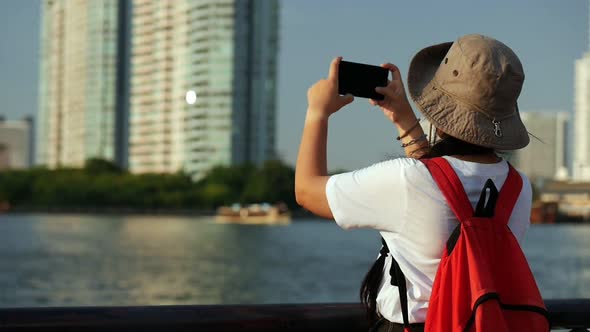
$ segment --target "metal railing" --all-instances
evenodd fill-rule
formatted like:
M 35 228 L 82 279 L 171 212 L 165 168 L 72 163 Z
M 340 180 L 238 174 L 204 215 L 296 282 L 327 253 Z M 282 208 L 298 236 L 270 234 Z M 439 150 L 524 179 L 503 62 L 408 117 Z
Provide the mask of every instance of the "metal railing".
M 366 323 L 363 310 L 359 304 L 282 304 L 278 305 L 197 305 L 167 306 L 105 307 L 52 307 L 30 308 L 0 308 L 0 331 L 42 331 L 46 330 L 61 331 L 247 331 L 367 331 L 368 327 Z M 553 329 L 565 329 L 578 332 L 590 327 L 590 299 L 569 299 L 567 300 L 545 300 Z

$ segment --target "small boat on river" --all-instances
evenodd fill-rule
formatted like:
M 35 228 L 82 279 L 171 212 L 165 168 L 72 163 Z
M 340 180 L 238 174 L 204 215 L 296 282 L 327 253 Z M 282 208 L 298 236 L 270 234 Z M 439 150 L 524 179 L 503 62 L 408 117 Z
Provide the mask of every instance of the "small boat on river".
M 261 204 L 256 204 L 246 205 L 234 204 L 230 206 L 222 206 L 217 209 L 217 213 L 215 219 L 217 223 L 232 223 L 241 224 L 264 225 L 282 225 L 289 224 L 291 220 L 291 216 L 290 212 L 285 204 L 272 205 L 267 203 L 263 203 Z

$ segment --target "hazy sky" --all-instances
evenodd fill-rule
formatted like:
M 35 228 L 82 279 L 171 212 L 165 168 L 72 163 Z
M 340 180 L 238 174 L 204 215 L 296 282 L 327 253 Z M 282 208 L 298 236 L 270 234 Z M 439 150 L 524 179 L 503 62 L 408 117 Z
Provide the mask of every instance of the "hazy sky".
M 521 110 L 571 111 L 573 106 L 573 63 L 588 49 L 588 2 L 584 0 L 456 0 L 445 1 L 307 0 L 283 0 L 281 15 L 281 49 L 279 54 L 278 151 L 288 163 L 294 163 L 306 109 L 306 91 L 313 82 L 326 76 L 330 60 L 338 54 L 351 61 L 378 64 L 388 61 L 398 64 L 405 78 L 409 62 L 414 54 L 423 47 L 436 43 L 455 40 L 458 36 L 470 33 L 481 33 L 497 38 L 511 47 L 522 60 L 526 76 L 523 92 L 519 100 Z M 39 0 L 1 0 L 0 6 L 0 113 L 10 118 L 19 118 L 37 111 L 39 32 Z M 333 116 L 330 124 L 329 145 L 329 168 L 358 168 L 383 159 L 387 156 L 400 153 L 393 126 L 363 99 L 358 98 L 354 103 Z

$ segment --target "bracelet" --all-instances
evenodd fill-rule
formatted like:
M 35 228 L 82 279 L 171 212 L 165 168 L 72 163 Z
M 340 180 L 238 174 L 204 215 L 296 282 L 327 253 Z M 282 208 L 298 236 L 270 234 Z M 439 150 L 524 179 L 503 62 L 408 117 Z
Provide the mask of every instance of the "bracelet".
M 417 122 L 409 129 L 402 135 L 399 136 L 395 139 L 398 140 L 398 141 L 405 137 L 420 124 L 421 119 L 419 118 L 417 118 Z
M 405 148 L 412 145 L 424 140 L 426 140 L 427 136 L 428 135 L 423 134 L 423 135 L 406 143 L 401 144 L 401 147 L 404 148 Z

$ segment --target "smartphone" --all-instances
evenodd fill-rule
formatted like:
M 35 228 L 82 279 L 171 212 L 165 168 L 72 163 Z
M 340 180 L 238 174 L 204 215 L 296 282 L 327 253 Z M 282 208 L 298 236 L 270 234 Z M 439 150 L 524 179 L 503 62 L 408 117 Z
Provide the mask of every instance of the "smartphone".
M 375 91 L 375 87 L 385 87 L 388 83 L 388 69 L 377 66 L 344 61 L 340 61 L 338 78 L 338 86 L 339 94 L 344 95 L 349 93 L 357 97 L 370 98 L 374 100 L 383 100 L 384 96 Z

